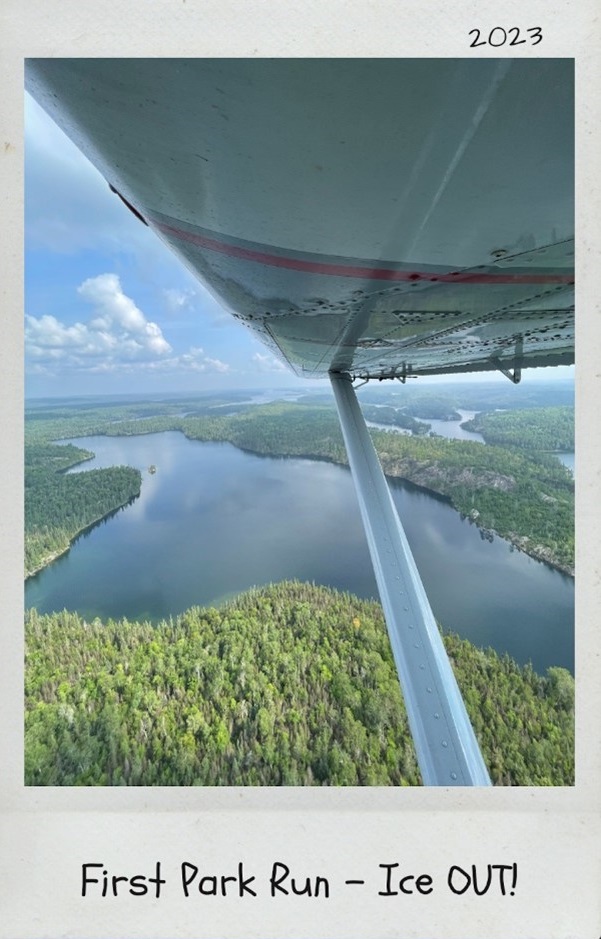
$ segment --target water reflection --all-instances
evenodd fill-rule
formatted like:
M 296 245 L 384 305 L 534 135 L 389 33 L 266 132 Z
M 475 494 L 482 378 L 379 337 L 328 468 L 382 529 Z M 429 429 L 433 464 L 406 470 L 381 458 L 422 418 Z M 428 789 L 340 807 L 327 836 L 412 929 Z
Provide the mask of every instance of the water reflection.
M 78 609 L 84 616 L 159 620 L 195 605 L 215 604 L 252 586 L 292 577 L 327 584 L 368 598 L 378 595 L 350 474 L 345 468 L 323 463 L 294 459 L 272 459 L 241 452 L 228 444 L 204 444 L 187 440 L 181 433 L 168 433 L 126 438 L 96 437 L 73 441 L 98 455 L 82 469 L 126 463 L 138 467 L 144 475 L 140 499 L 76 542 L 71 551 L 26 584 L 26 603 L 41 610 Z M 573 580 L 518 552 L 500 539 L 484 542 L 478 529 L 458 515 L 446 501 L 397 481 L 391 489 L 435 613 L 444 626 L 481 645 L 490 645 L 522 662 L 530 660 L 539 671 L 558 664 L 573 669 Z M 147 472 L 151 463 L 158 467 L 155 476 Z

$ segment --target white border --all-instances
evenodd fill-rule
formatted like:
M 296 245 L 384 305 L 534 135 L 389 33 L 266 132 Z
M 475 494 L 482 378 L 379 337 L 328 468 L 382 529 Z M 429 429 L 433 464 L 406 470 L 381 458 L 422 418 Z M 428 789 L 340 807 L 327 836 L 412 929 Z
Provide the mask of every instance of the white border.
M 2 186 L 3 334 L 0 355 L 4 447 L 0 467 L 0 582 L 2 594 L 0 850 L 0 939 L 71 937 L 375 937 L 462 939 L 598 937 L 601 933 L 601 804 L 599 581 L 600 538 L 598 485 L 601 462 L 598 422 L 600 326 L 597 280 L 600 204 L 597 163 L 601 122 L 600 27 L 594 0 L 579 4 L 506 3 L 500 13 L 492 3 L 413 4 L 272 0 L 202 0 L 106 0 L 102 3 L 67 0 L 3 0 L 0 16 L 2 79 L 0 162 Z M 575 56 L 577 69 L 578 208 L 577 391 L 577 780 L 575 788 L 474 791 L 409 790 L 225 789 L 35 790 L 22 787 L 22 138 L 22 69 L 24 56 L 110 55 L 243 56 L 302 55 L 471 56 L 466 34 L 474 27 L 501 24 L 544 27 L 545 43 L 523 55 Z M 161 898 L 80 898 L 81 863 L 102 860 L 113 872 L 148 873 L 159 858 L 169 882 Z M 240 859 L 263 887 L 256 899 L 183 898 L 176 881 L 179 863 L 188 860 L 211 872 L 230 873 Z M 519 878 L 515 896 L 456 897 L 443 887 L 450 864 L 500 864 L 518 862 Z M 267 897 L 267 873 L 273 860 L 284 860 L 300 874 L 322 874 L 332 881 L 330 899 Z M 402 872 L 431 873 L 438 888 L 431 896 L 380 898 L 379 864 L 397 861 Z M 345 877 L 366 877 L 366 888 L 343 888 Z

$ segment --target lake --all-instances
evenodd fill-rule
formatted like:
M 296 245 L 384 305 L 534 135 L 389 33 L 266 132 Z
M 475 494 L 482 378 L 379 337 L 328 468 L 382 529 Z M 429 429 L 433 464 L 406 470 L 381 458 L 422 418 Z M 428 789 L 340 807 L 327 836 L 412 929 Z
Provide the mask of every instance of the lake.
M 420 419 L 425 423 L 429 424 L 431 433 L 448 438 L 464 440 L 470 440 L 485 443 L 484 439 L 481 434 L 464 429 L 461 425 L 465 422 L 473 419 L 477 412 L 473 411 L 457 410 L 460 415 L 460 419 L 455 421 L 448 421 L 436 419 Z
M 462 427 L 462 423 L 472 419 L 478 412 L 459 410 L 460 419 L 451 421 L 428 418 L 416 418 L 419 422 L 429 426 L 429 433 L 448 438 L 464 440 L 471 440 L 484 443 L 484 439 L 481 434 L 466 430 Z M 387 424 L 369 420 L 365 422 L 371 427 L 404 434 L 411 435 L 412 431 L 389 423 Z
M 261 457 L 240 451 L 231 445 L 190 441 L 177 431 L 136 437 L 87 437 L 74 440 L 75 445 L 94 451 L 97 457 L 81 469 L 121 464 L 138 467 L 143 473 L 141 497 L 79 537 L 69 552 L 26 583 L 26 605 L 47 612 L 65 608 L 79 611 L 85 617 L 161 620 L 195 605 L 216 605 L 252 586 L 294 578 L 329 585 L 367 598 L 378 595 L 350 473 L 346 468 L 324 462 Z M 481 646 L 490 646 L 543 673 L 552 664 L 573 669 L 574 580 L 519 552 L 499 538 L 487 542 L 477 527 L 459 516 L 447 502 L 398 480 L 392 484 L 393 495 L 437 619 L 442 625 Z M 157 466 L 156 474 L 148 474 L 150 464 Z
M 430 433 L 450 439 L 470 440 L 486 444 L 485 438 L 479 433 L 469 431 L 461 427 L 463 423 L 474 418 L 476 411 L 459 410 L 460 420 L 448 421 L 433 419 L 418 419 L 422 423 L 430 425 Z M 574 474 L 575 466 L 575 452 L 561 452 L 557 451 L 552 454 Z M 411 435 L 412 431 L 392 425 L 371 421 L 366 421 L 368 426 L 383 430 L 407 435 Z

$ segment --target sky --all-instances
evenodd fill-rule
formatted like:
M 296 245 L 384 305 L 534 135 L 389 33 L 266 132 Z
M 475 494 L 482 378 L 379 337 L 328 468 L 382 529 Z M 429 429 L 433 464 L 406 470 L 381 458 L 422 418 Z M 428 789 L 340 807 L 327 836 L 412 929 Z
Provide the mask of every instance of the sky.
M 28 94 L 25 100 L 25 371 L 27 398 L 79 395 L 281 389 L 323 390 L 329 382 L 300 380 L 247 329 L 231 317 L 163 243 L 127 209 L 110 190 L 104 179 Z M 572 369 L 531 370 L 527 373 L 537 378 L 571 377 Z M 475 380 L 507 379 L 489 372 Z
M 249 330 L 235 321 L 155 235 L 134 216 L 109 189 L 105 180 L 29 95 L 25 99 L 25 368 L 27 397 L 275 388 L 306 388 L 307 383 L 297 377 L 269 352 Z

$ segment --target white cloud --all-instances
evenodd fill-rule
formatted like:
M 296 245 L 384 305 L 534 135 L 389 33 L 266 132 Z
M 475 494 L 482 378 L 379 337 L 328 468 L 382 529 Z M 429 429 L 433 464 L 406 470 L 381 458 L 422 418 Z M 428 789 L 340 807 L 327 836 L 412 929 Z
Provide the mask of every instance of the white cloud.
M 252 357 L 252 362 L 256 365 L 257 371 L 264 372 L 289 372 L 287 366 L 273 355 L 256 352 Z
M 230 366 L 218 359 L 211 358 L 205 354 L 203 349 L 198 347 L 191 347 L 188 352 L 180 355 L 163 360 L 160 362 L 153 363 L 153 369 L 194 372 L 203 373 L 218 373 L 223 374 L 231 371 Z
M 45 315 L 39 318 L 26 316 L 25 338 L 27 355 L 31 360 L 45 362 L 74 362 L 79 361 L 83 364 L 85 360 L 113 353 L 117 345 L 117 338 L 104 331 L 91 329 L 83 323 L 76 323 L 68 327 L 51 315 Z
M 103 274 L 85 281 L 78 289 L 79 295 L 93 306 L 96 315 L 86 323 L 78 322 L 68 325 L 48 313 L 40 317 L 26 316 L 25 340 L 27 354 L 30 360 L 41 362 L 61 362 L 67 366 L 92 368 L 94 359 L 104 359 L 103 366 L 111 368 L 119 363 L 135 360 L 148 360 L 167 355 L 173 351 L 157 324 L 148 320 L 130 297 L 123 292 L 118 276 L 114 274 Z
M 169 288 L 163 289 L 163 295 L 165 299 L 167 308 L 170 313 L 175 314 L 182 310 L 192 306 L 192 301 L 196 296 L 196 290 L 189 288 L 185 289 Z
M 46 314 L 40 317 L 26 316 L 25 341 L 30 374 L 55 373 L 68 369 L 99 374 L 145 372 L 174 372 L 225 373 L 230 371 L 230 366 L 219 359 L 209 357 L 201 347 L 192 347 L 186 352 L 176 355 L 156 323 L 149 321 L 133 300 L 124 293 L 118 275 L 107 273 L 86 280 L 76 289 L 79 296 L 93 306 L 93 316 L 89 321 L 66 324 L 53 315 Z
M 98 315 L 89 324 L 89 329 L 100 335 L 118 336 L 120 351 L 125 354 L 135 356 L 146 353 L 161 355 L 171 352 L 171 347 L 164 337 L 160 328 L 156 323 L 147 321 L 144 315 L 130 298 L 123 293 L 117 274 L 103 274 L 85 281 L 78 289 L 79 294 L 93 305 Z

